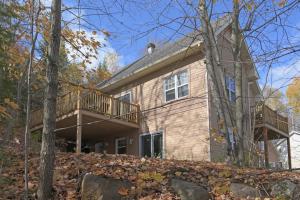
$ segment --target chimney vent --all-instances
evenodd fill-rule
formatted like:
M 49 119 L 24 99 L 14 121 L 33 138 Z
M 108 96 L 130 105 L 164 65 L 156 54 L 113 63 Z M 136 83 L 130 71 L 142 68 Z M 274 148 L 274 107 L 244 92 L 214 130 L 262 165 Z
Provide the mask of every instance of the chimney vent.
M 148 54 L 152 54 L 155 48 L 155 44 L 151 43 L 150 42 L 147 46 L 147 48 Z

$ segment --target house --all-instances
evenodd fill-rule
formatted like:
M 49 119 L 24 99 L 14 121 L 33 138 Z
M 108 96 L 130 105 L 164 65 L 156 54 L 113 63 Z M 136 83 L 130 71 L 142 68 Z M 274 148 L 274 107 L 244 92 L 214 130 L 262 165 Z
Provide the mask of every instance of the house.
M 173 43 L 169 43 L 157 49 L 154 44 L 148 44 L 148 53 L 131 64 L 125 67 L 106 81 L 98 84 L 98 90 L 83 90 L 73 91 L 63 96 L 58 100 L 57 109 L 57 137 L 64 138 L 69 141 L 73 141 L 77 152 L 81 152 L 83 147 L 87 146 L 91 151 L 142 156 L 194 160 L 223 161 L 226 156 L 227 148 L 224 142 L 224 134 L 219 129 L 220 124 L 218 120 L 217 113 L 211 94 L 205 62 L 205 51 L 202 38 L 196 31 Z M 244 61 L 243 72 L 243 83 L 245 124 L 248 132 L 253 135 L 253 144 L 263 140 L 265 144 L 275 138 L 288 138 L 288 130 L 284 123 L 287 119 L 273 111 L 263 104 L 256 104 L 262 94 L 257 81 L 258 75 L 245 44 L 241 55 Z M 215 23 L 214 27 L 219 47 L 221 59 L 221 66 L 223 70 L 229 99 L 230 109 L 234 109 L 235 99 L 235 84 L 230 43 L 230 20 L 223 18 Z M 32 116 L 32 130 L 42 129 L 42 110 L 36 110 Z M 269 162 L 268 145 L 264 146 L 266 166 Z M 234 144 L 232 127 L 230 139 Z
M 296 113 L 292 113 L 289 119 L 290 119 L 290 139 L 291 147 L 290 145 L 291 151 L 291 162 L 292 168 L 300 168 L 300 115 Z

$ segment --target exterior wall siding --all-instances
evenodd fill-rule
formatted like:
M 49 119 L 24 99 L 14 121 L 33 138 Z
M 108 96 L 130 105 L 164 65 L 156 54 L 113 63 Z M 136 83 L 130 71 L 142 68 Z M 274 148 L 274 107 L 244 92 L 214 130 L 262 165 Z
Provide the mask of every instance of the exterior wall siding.
M 165 67 L 157 72 L 150 75 L 134 83 L 125 86 L 114 92 L 117 96 L 124 91 L 131 92 L 133 103 L 139 104 L 142 112 L 140 133 L 148 133 L 163 132 L 164 150 L 164 157 L 167 158 L 195 160 L 210 160 L 209 121 L 207 99 L 207 94 L 206 71 L 200 52 L 199 55 L 194 55 Z M 183 70 L 187 70 L 189 81 L 189 95 L 181 99 L 166 103 L 164 95 L 164 81 L 166 77 L 177 73 Z
M 210 139 L 211 143 L 211 157 L 212 161 L 219 162 L 225 161 L 227 149 L 225 137 L 223 141 L 216 139 L 221 134 L 219 124 L 217 112 L 210 94 L 209 102 L 210 124 L 211 135 Z M 251 130 L 251 126 L 250 122 L 251 118 L 250 104 L 255 104 L 255 98 L 257 94 L 251 88 L 249 93 L 249 83 L 247 75 L 250 73 L 251 63 L 243 62 L 242 65 L 243 74 L 242 80 L 243 80 L 242 84 L 244 111 L 244 126 L 246 127 L 246 131 L 249 137 L 249 141 L 253 141 L 253 137 L 250 131 Z M 225 80 L 225 75 L 228 75 L 233 78 L 235 77 L 234 71 L 233 60 L 233 56 L 231 46 L 229 41 L 230 39 L 230 29 L 228 29 L 219 35 L 218 41 L 218 45 L 220 53 L 221 66 L 223 69 Z M 231 114 L 232 119 L 235 120 L 235 102 L 229 102 L 230 112 L 226 112 L 226 116 L 229 120 L 229 115 Z M 242 51 L 242 60 L 249 60 L 248 55 L 245 48 Z M 250 101 L 251 98 L 254 101 Z

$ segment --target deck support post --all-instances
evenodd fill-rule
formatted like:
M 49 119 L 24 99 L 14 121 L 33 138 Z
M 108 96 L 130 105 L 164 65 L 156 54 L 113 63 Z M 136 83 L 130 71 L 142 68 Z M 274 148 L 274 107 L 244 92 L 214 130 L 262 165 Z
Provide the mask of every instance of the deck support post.
M 289 169 L 292 169 L 291 158 L 291 151 L 290 142 L 290 138 L 289 137 L 285 138 L 287 139 L 287 143 L 288 157 L 288 165 Z
M 77 154 L 81 153 L 81 147 L 82 131 L 82 115 L 80 110 L 78 110 L 77 117 L 77 127 L 76 142 L 76 153 L 79 153 Z
M 264 152 L 265 162 L 265 167 L 268 168 L 269 168 L 269 158 L 268 143 L 268 130 L 265 126 L 263 129 L 264 148 Z
M 76 153 L 81 153 L 81 148 L 82 132 L 82 121 L 81 104 L 81 92 L 80 88 L 78 88 L 77 99 L 77 117 L 76 130 L 77 128 L 76 137 Z

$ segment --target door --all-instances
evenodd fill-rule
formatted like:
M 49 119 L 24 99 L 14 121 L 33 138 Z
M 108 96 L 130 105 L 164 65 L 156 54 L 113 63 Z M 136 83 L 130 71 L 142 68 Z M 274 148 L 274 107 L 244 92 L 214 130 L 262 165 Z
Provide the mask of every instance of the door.
M 162 132 L 157 132 L 159 133 L 148 134 L 144 134 L 140 136 L 140 155 L 144 157 L 154 157 L 163 158 L 163 136 Z

